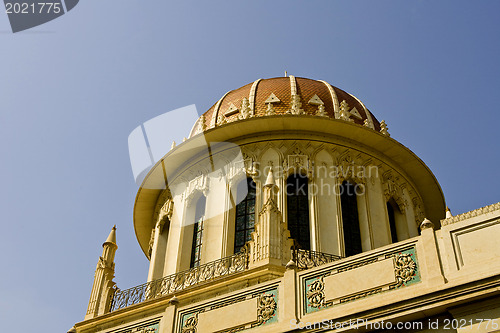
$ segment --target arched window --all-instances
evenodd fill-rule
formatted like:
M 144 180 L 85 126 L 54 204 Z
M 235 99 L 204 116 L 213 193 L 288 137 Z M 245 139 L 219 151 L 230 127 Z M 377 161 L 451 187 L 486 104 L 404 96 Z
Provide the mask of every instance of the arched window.
M 301 248 L 306 250 L 310 250 L 310 240 L 309 217 L 308 186 L 308 178 L 299 174 L 290 175 L 287 180 L 286 190 L 287 200 L 287 214 L 288 228 L 292 238 L 296 240 Z
M 398 238 L 397 234 L 396 223 L 395 212 L 393 206 L 390 202 L 387 202 L 387 208 L 389 224 L 390 228 L 391 238 L 392 243 L 398 242 Z
M 190 265 L 191 268 L 195 267 L 200 266 L 203 229 L 205 210 L 206 199 L 203 195 L 197 200 L 196 207 L 194 225 L 192 244 L 191 258 Z
M 362 252 L 361 232 L 360 230 L 356 192 L 356 185 L 347 181 L 344 181 L 341 186 L 340 190 L 341 196 L 341 201 L 342 217 L 344 238 L 345 256 L 351 256 Z
M 256 185 L 252 179 L 248 177 L 245 181 L 241 181 L 238 185 L 237 192 L 237 196 L 239 202 L 236 207 L 235 226 L 235 230 L 234 253 L 238 253 L 247 241 L 251 240 L 251 234 L 254 230 L 255 220 L 255 205 Z M 238 198 L 243 193 L 247 193 L 244 198 Z

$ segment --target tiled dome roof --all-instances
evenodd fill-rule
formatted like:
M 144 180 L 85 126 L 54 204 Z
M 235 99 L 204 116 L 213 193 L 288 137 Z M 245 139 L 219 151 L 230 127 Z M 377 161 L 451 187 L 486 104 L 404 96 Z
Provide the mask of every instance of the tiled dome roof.
M 205 130 L 231 122 L 242 120 L 253 117 L 264 117 L 268 115 L 301 115 L 322 116 L 345 121 L 350 121 L 360 125 L 364 125 L 377 131 L 381 129 L 379 122 L 369 111 L 362 102 L 352 95 L 324 81 L 291 76 L 266 79 L 260 79 L 227 93 L 206 112 L 201 116 L 191 131 L 190 137 Z

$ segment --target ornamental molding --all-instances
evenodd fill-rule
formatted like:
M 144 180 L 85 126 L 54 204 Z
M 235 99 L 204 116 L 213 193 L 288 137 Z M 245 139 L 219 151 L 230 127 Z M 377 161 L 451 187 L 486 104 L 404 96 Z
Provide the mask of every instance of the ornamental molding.
M 346 181 L 351 180 L 358 184 L 366 184 L 365 166 L 361 159 L 362 155 L 358 154 L 355 158 L 353 158 L 350 150 L 346 150 L 345 152 L 340 155 L 337 159 L 337 165 L 338 169 L 337 176 L 339 182 L 342 183 L 345 179 Z
M 133 330 L 129 332 L 131 333 L 154 333 L 158 332 L 156 327 L 144 327 L 143 328 L 131 329 Z
M 441 220 L 441 225 L 444 226 L 448 225 L 469 219 L 474 217 L 493 212 L 500 210 L 500 202 L 494 204 L 479 208 L 475 210 L 471 211 L 448 218 Z
M 173 199 L 170 198 L 166 200 L 166 201 L 160 209 L 158 216 L 156 227 L 161 229 L 165 223 L 166 219 L 171 220 L 173 213 L 174 207 L 174 203 Z M 162 230 L 159 231 L 162 232 Z
M 382 180 L 385 199 L 389 201 L 392 197 L 398 206 L 402 214 L 405 214 L 408 203 L 404 196 L 404 190 L 406 187 L 406 183 L 401 182 L 399 176 L 393 174 L 392 170 L 387 170 L 389 171 L 384 172 L 382 176 Z
M 209 179 L 206 174 L 202 174 L 190 181 L 189 182 L 185 191 L 183 194 L 183 196 L 182 200 L 187 202 L 189 206 L 194 197 L 195 197 L 201 192 L 202 194 L 206 196 L 208 195 L 209 183 Z
M 293 174 L 301 174 L 307 176 L 309 180 L 313 180 L 314 171 L 313 167 L 314 163 L 310 158 L 309 154 L 304 153 L 297 145 L 292 152 L 288 154 L 287 159 L 283 161 L 283 168 L 285 176 L 287 177 Z
M 152 257 L 152 253 L 154 245 L 154 241 L 156 233 L 156 228 L 152 228 L 150 236 L 150 239 L 148 245 L 147 257 L 150 261 Z

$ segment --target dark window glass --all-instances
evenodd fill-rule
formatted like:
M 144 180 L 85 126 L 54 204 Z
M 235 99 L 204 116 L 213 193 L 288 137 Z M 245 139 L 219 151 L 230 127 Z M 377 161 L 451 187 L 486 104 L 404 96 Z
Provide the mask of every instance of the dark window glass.
M 205 208 L 206 199 L 205 196 L 201 196 L 198 200 L 196 205 L 195 218 L 194 228 L 193 232 L 192 247 L 191 256 L 190 267 L 196 267 L 200 265 L 201 257 L 201 251 L 203 231 Z
M 295 174 L 288 177 L 286 186 L 287 204 L 287 214 L 288 228 L 292 238 L 296 240 L 301 248 L 306 250 L 310 250 L 309 212 L 308 193 L 308 181 L 307 177 Z
M 398 242 L 397 232 L 396 227 L 395 214 L 394 209 L 391 203 L 389 202 L 387 202 L 387 208 L 389 221 L 391 236 L 392 243 Z
M 234 253 L 238 253 L 245 244 L 246 242 L 251 240 L 251 234 L 254 230 L 255 218 L 255 203 L 256 185 L 251 178 L 247 178 L 246 180 L 239 183 L 237 190 L 237 196 L 242 193 L 247 193 L 246 197 L 240 202 L 236 206 L 235 236 Z
M 345 252 L 345 256 L 351 256 L 362 252 L 361 239 L 356 195 L 355 190 L 355 185 L 347 181 L 343 181 L 341 188 L 341 202 L 344 238 Z

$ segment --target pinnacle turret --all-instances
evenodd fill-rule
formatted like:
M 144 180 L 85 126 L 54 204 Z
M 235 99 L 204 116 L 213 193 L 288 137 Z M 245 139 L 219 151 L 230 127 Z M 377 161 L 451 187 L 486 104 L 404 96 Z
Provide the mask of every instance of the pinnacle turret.
M 103 245 L 107 243 L 112 243 L 116 245 L 116 225 L 114 225 L 111 231 Z

